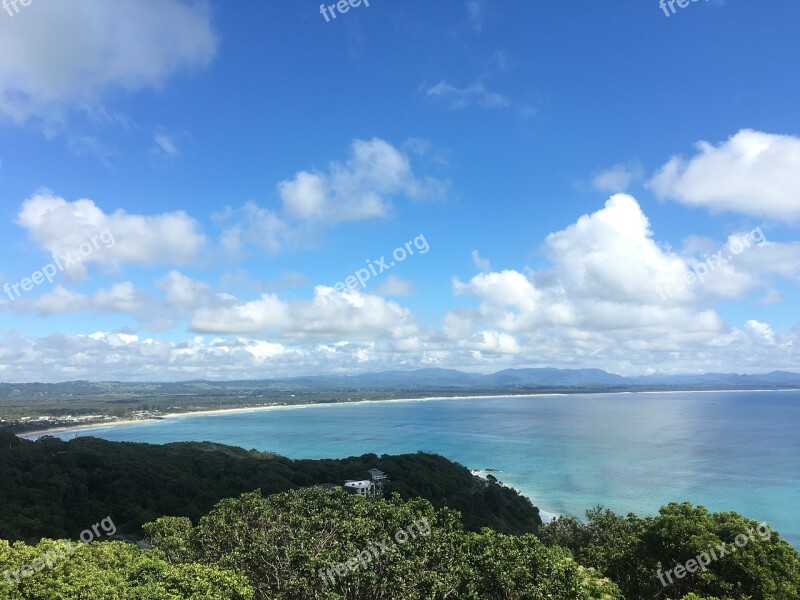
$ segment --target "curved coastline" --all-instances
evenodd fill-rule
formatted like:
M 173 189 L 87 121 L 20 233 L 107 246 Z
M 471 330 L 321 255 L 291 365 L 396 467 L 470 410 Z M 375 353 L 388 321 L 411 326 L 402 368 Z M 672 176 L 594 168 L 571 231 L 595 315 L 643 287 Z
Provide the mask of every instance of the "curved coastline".
M 735 393 L 758 392 L 800 392 L 800 388 L 789 388 L 785 389 L 753 390 L 748 389 L 714 390 L 663 390 L 600 392 L 553 392 L 535 393 L 444 396 L 429 396 L 418 398 L 400 398 L 380 400 L 362 400 L 324 403 L 316 402 L 293 405 L 278 405 L 226 408 L 170 413 L 147 419 L 124 419 L 112 422 L 51 428 L 20 433 L 16 436 L 25 439 L 36 439 L 45 435 L 67 431 L 80 431 L 106 427 L 113 427 L 155 422 L 182 417 L 202 415 L 214 415 L 230 413 L 241 413 L 274 410 L 297 409 L 312 407 L 331 407 L 345 405 L 434 401 L 439 400 L 458 400 L 507 398 L 578 396 L 600 393 L 608 395 L 696 393 Z
M 686 407 L 697 405 L 714 406 L 715 400 L 709 398 L 708 393 L 728 394 L 729 396 L 740 396 L 755 390 L 739 390 L 654 390 L 642 393 L 642 397 L 637 400 L 634 393 L 624 392 L 604 392 L 602 398 L 595 398 L 596 394 L 591 392 L 567 393 L 485 394 L 470 396 L 466 395 L 452 396 L 431 396 L 412 398 L 397 398 L 376 400 L 360 399 L 354 401 L 313 403 L 290 405 L 250 406 L 246 407 L 224 408 L 209 410 L 197 410 L 159 415 L 153 419 L 124 420 L 73 427 L 63 427 L 35 432 L 24 432 L 20 437 L 34 439 L 42 435 L 53 434 L 68 439 L 72 437 L 72 433 L 92 436 L 94 430 L 100 429 L 96 435 L 100 437 L 123 438 L 129 441 L 146 441 L 151 438 L 151 443 L 161 443 L 159 433 L 152 438 L 148 437 L 150 432 L 171 430 L 173 426 L 188 432 L 178 440 L 165 439 L 164 443 L 171 441 L 190 441 L 200 439 L 212 439 L 214 430 L 230 420 L 202 419 L 195 420 L 190 417 L 231 413 L 241 413 L 251 416 L 237 418 L 232 414 L 233 422 L 240 423 L 263 420 L 268 422 L 288 420 L 291 425 L 285 435 L 289 437 L 283 443 L 305 445 L 304 454 L 295 458 L 321 458 L 320 454 L 313 451 L 316 445 L 313 441 L 302 441 L 303 432 L 308 426 L 302 413 L 282 413 L 286 416 L 278 417 L 278 413 L 273 413 L 274 417 L 262 411 L 296 408 L 313 408 L 330 407 L 332 411 L 313 411 L 313 420 L 326 422 L 331 419 L 345 427 L 348 420 L 359 420 L 358 416 L 364 411 L 369 414 L 381 414 L 384 421 L 393 421 L 395 409 L 382 410 L 383 403 L 393 403 L 402 414 L 411 415 L 412 422 L 417 414 L 425 415 L 430 411 L 443 411 L 447 414 L 452 414 L 453 410 L 479 414 L 487 409 L 491 412 L 496 400 L 508 400 L 519 406 L 521 411 L 526 406 L 530 406 L 532 410 L 539 405 L 563 407 L 563 412 L 572 419 L 577 419 L 578 424 L 583 423 L 583 428 L 576 431 L 570 428 L 570 437 L 576 434 L 591 436 L 598 424 L 593 419 L 583 420 L 581 414 L 593 414 L 599 418 L 608 413 L 608 407 L 617 406 L 616 410 L 625 413 L 645 399 L 645 393 L 651 400 L 642 402 L 643 408 L 668 406 L 674 401 Z M 455 451 L 452 446 L 443 447 L 434 445 L 429 451 L 450 457 L 471 469 L 481 470 L 490 467 L 502 468 L 504 472 L 498 476 L 507 486 L 515 488 L 520 494 L 528 498 L 534 505 L 539 507 L 543 520 L 548 521 L 555 515 L 570 515 L 582 519 L 584 510 L 594 502 L 594 495 L 588 500 L 575 501 L 582 495 L 580 490 L 565 491 L 564 486 L 568 484 L 570 477 L 581 480 L 583 474 L 569 470 L 567 480 L 562 469 L 545 469 L 540 478 L 526 467 L 518 470 L 512 464 L 488 464 L 489 455 Z M 650 514 L 657 509 L 661 500 L 644 497 L 640 494 L 630 494 L 622 493 L 619 510 Z M 715 502 L 722 507 L 713 494 L 715 487 L 703 497 L 696 490 L 692 493 L 679 486 L 680 490 L 673 492 L 668 491 L 660 495 L 666 498 L 699 498 L 698 502 L 714 505 Z M 772 402 L 784 406 L 791 406 L 793 411 L 800 410 L 795 401 L 800 390 L 794 389 L 781 389 L 779 390 L 762 390 L 761 393 L 769 391 L 783 391 L 794 392 L 790 396 L 770 394 L 764 394 L 761 399 L 772 398 Z M 495 437 L 483 430 L 478 422 L 475 429 L 465 426 L 461 432 L 462 438 L 466 439 L 477 434 L 479 439 L 491 444 L 495 442 Z M 771 510 L 774 521 L 783 521 L 783 529 L 790 533 L 790 538 L 799 546 L 795 530 L 789 526 L 780 506 L 773 506 Z M 598 491 L 602 505 L 616 506 L 612 499 L 619 495 L 620 490 Z M 359 454 L 351 452 L 342 446 L 336 447 L 335 443 L 325 456 L 333 458 Z M 652 456 L 655 473 L 667 472 L 674 465 L 669 460 L 662 465 L 658 456 Z M 748 514 L 762 514 L 756 509 L 748 509 L 748 498 L 744 495 L 738 498 L 739 505 L 735 509 Z M 646 420 L 672 413 L 668 408 L 659 408 L 656 413 L 651 414 L 646 410 L 642 412 L 642 419 Z M 433 401 L 450 400 L 469 400 L 474 398 L 475 403 L 465 402 L 463 408 L 450 402 L 440 403 L 441 408 L 436 408 Z M 536 430 L 547 427 L 544 423 L 550 420 L 547 412 L 543 412 Z M 242 447 L 250 447 L 247 442 L 222 440 L 220 442 Z M 131 427 L 121 430 L 114 429 L 119 426 L 142 424 L 141 433 Z M 163 428 L 154 426 L 156 422 L 186 417 L 178 421 L 167 421 Z M 351 411 L 341 408 L 337 411 L 331 407 L 346 407 L 353 404 L 360 405 Z M 415 445 L 413 449 L 397 450 L 402 452 L 428 447 L 423 443 Z M 379 437 L 370 438 L 373 444 L 384 444 Z M 197 426 L 205 432 L 198 436 L 198 431 L 192 432 Z M 614 466 L 614 455 L 609 455 L 610 465 Z M 705 397 L 692 396 L 693 393 L 706 393 Z M 414 405 L 415 402 L 430 403 L 428 406 Z M 368 409 L 371 403 L 375 403 L 375 410 Z M 731 491 L 722 486 L 720 488 L 727 494 Z M 562 400 L 566 396 L 576 396 L 568 400 Z M 747 406 L 753 407 L 752 403 L 746 402 Z M 497 406 L 503 406 L 502 402 L 497 402 Z M 612 427 L 613 423 L 609 422 L 607 427 Z M 472 406 L 482 406 L 473 410 Z M 373 445 L 376 449 L 383 446 Z M 738 472 L 731 475 L 736 478 Z M 706 482 L 694 482 L 698 485 Z M 574 444 L 577 440 L 573 440 L 569 443 Z M 482 439 L 488 435 L 487 440 Z M 386 452 L 392 453 L 388 448 Z M 621 490 L 625 492 L 624 485 Z M 668 427 L 667 431 L 673 430 Z M 275 426 L 281 429 L 280 425 Z

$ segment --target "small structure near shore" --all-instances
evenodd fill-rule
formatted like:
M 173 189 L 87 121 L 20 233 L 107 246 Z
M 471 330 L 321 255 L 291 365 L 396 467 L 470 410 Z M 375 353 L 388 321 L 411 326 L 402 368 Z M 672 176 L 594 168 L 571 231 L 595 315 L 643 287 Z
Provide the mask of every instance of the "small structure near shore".
M 347 480 L 344 484 L 344 488 L 352 491 L 359 495 L 369 498 L 375 495 L 375 485 L 369 480 Z
M 374 468 L 369 470 L 370 475 L 373 482 L 375 486 L 377 492 L 382 493 L 384 490 L 385 483 L 388 481 L 388 475 L 384 472 L 376 468 Z
M 376 468 L 368 470 L 371 479 L 357 480 L 346 480 L 343 487 L 348 490 L 363 496 L 366 498 L 371 498 L 385 491 L 385 485 L 388 481 L 388 475 L 384 472 Z

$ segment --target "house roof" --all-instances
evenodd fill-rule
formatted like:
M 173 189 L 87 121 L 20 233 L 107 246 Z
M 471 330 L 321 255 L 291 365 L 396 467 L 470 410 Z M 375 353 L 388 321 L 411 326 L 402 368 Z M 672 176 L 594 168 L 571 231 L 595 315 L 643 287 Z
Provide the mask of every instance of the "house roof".
M 355 488 L 369 487 L 373 484 L 368 480 L 349 480 L 344 483 L 345 487 L 357 487 Z

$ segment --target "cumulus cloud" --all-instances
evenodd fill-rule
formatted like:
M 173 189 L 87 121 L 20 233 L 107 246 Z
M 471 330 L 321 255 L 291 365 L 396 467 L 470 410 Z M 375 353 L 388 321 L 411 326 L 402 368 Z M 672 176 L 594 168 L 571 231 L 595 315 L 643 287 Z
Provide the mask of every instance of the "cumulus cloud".
M 164 293 L 167 306 L 182 309 L 193 309 L 207 305 L 213 296 L 213 291 L 207 283 L 193 279 L 175 270 L 174 269 L 155 283 Z
M 376 295 L 366 294 L 351 290 L 340 293 L 328 286 L 316 286 L 312 301 L 305 303 L 298 303 L 293 309 L 296 337 L 334 336 L 345 339 L 367 339 L 383 336 L 399 339 L 415 335 L 419 330 L 412 312 L 398 304 Z
M 232 334 L 244 334 L 263 333 L 288 323 L 287 305 L 275 296 L 268 294 L 263 294 L 259 299 L 239 304 L 233 297 L 221 297 L 222 304 L 207 308 L 201 308 L 194 312 L 191 319 L 191 326 L 194 331 L 205 333 Z
M 119 282 L 106 289 L 101 289 L 90 295 L 78 293 L 58 284 L 50 291 L 35 297 L 22 297 L 10 305 L 17 312 L 33 312 L 41 316 L 45 316 L 86 312 L 105 313 L 122 313 L 143 317 L 152 311 L 153 305 L 152 300 L 145 294 L 136 290 L 131 282 Z
M 479 353 L 498 354 L 508 354 L 513 355 L 521 352 L 521 348 L 517 339 L 510 335 L 505 333 L 493 331 L 481 331 L 459 342 L 460 346 Z
M 341 222 L 386 217 L 392 213 L 391 198 L 400 194 L 413 199 L 439 195 L 441 191 L 435 180 L 420 180 L 413 172 L 408 157 L 386 141 L 375 138 L 369 141 L 355 139 L 351 148 L 351 157 L 344 163 L 332 162 L 326 172 L 300 171 L 293 179 L 281 181 L 278 186 L 284 215 L 290 219 L 335 224 Z
M 731 371 L 760 372 L 777 369 L 795 370 L 799 359 L 800 331 L 774 332 L 769 325 L 752 319 L 740 328 L 731 327 L 716 335 L 701 331 L 691 336 L 679 331 L 672 336 L 654 331 L 649 342 L 638 337 L 628 343 L 616 336 L 565 329 L 560 335 L 550 329 L 519 336 L 482 329 L 454 344 L 443 344 L 423 335 L 385 341 L 359 340 L 324 341 L 308 340 L 298 344 L 239 336 L 197 336 L 180 340 L 161 340 L 127 332 L 100 331 L 89 334 L 56 334 L 43 337 L 24 337 L 13 332 L 0 339 L 0 381 L 59 381 L 79 379 L 104 379 L 146 381 L 195 379 L 247 379 L 315 373 L 344 373 L 439 366 L 486 370 L 518 365 L 538 365 L 603 368 L 622 373 Z
M 624 372 L 640 372 L 654 365 L 666 370 L 695 372 L 700 370 L 729 369 L 744 343 L 758 343 L 759 347 L 772 346 L 769 352 L 748 364 L 769 368 L 789 364 L 793 335 L 777 335 L 766 325 L 750 321 L 741 329 L 730 327 L 712 307 L 715 299 L 740 297 L 759 286 L 769 288 L 770 277 L 798 278 L 800 243 L 777 244 L 746 232 L 732 233 L 723 248 L 746 236 L 756 241 L 728 264 L 704 280 L 685 283 L 694 273 L 695 260 L 691 253 L 699 247 L 713 247 L 695 240 L 679 252 L 657 242 L 647 218 L 633 197 L 618 193 L 601 209 L 548 236 L 544 244 L 550 264 L 537 272 L 501 271 L 480 273 L 464 283 L 456 277 L 453 282 L 454 294 L 477 298 L 477 308 L 461 308 L 446 315 L 441 332 L 445 338 L 478 353 L 472 357 L 485 363 L 487 348 L 503 348 L 509 355 L 518 345 L 515 361 L 560 366 L 592 366 Z M 661 282 L 683 282 L 668 294 L 659 293 Z
M 713 212 L 728 211 L 794 223 L 800 219 L 800 137 L 780 135 L 746 129 L 740 131 L 728 140 L 717 145 L 706 142 L 698 142 L 696 155 L 687 160 L 681 156 L 672 157 L 647 184 L 659 198 L 675 200 L 689 206 L 706 208 Z
M 255 246 L 268 255 L 275 255 L 282 251 L 286 246 L 295 243 L 297 239 L 296 232 L 273 211 L 259 206 L 254 202 L 250 201 L 239 208 L 228 207 L 224 212 L 216 216 L 216 220 L 221 223 L 226 224 L 220 240 L 223 248 L 229 255 L 237 255 L 248 245 Z
M 36 298 L 19 300 L 12 310 L 51 314 L 86 312 L 114 312 L 152 319 L 166 315 L 174 322 L 184 322 L 198 336 L 182 342 L 148 340 L 129 332 L 25 339 L 11 336 L 0 347 L 0 378 L 9 380 L 37 373 L 35 378 L 62 379 L 89 375 L 130 379 L 195 377 L 230 378 L 269 375 L 439 366 L 485 370 L 519 366 L 595 367 L 631 375 L 650 372 L 751 371 L 797 368 L 800 329 L 783 333 L 761 319 L 749 318 L 730 325 L 714 310 L 715 302 L 755 291 L 767 301 L 781 301 L 776 280 L 800 281 L 800 242 L 780 243 L 749 232 L 733 232 L 726 241 L 690 237 L 679 250 L 659 242 L 647 216 L 633 197 L 617 193 L 604 206 L 545 238 L 546 264 L 536 270 L 483 270 L 465 281 L 452 279 L 459 307 L 444 315 L 440 325 L 421 326 L 414 312 L 383 296 L 319 286 L 307 300 L 267 293 L 252 298 L 215 291 L 209 284 L 172 269 L 155 283 L 163 298 L 149 298 L 125 281 L 84 296 L 60 286 Z M 714 274 L 664 295 L 658 292 L 661 281 L 684 278 L 694 272 L 696 259 L 747 235 L 754 242 Z
M 574 224 L 559 232 L 550 234 L 546 241 L 547 254 L 554 266 L 553 272 L 558 281 L 570 294 L 591 298 L 606 298 L 611 301 L 654 302 L 658 294 L 653 282 L 678 280 L 684 277 L 688 270 L 685 262 L 680 256 L 661 247 L 654 240 L 649 221 L 634 198 L 624 194 L 616 194 L 609 199 L 604 208 L 591 215 L 584 215 Z M 691 291 L 679 293 L 681 299 L 690 299 Z
M 416 320 L 409 310 L 380 296 L 349 290 L 340 293 L 328 286 L 317 286 L 310 300 L 284 301 L 275 294 L 263 294 L 255 300 L 242 300 L 230 294 L 213 292 L 205 283 L 194 280 L 174 270 L 159 281 L 158 285 L 165 293 L 167 306 L 183 309 L 193 332 L 223 335 L 260 335 L 284 340 L 321 339 L 329 340 L 386 338 L 399 339 L 416 335 L 418 331 Z
M 394 199 L 402 197 L 414 200 L 441 199 L 446 195 L 446 183 L 431 177 L 419 177 L 414 173 L 408 156 L 384 140 L 375 138 L 371 140 L 355 140 L 352 144 L 350 157 L 344 162 L 332 162 L 325 171 L 300 171 L 292 178 L 279 182 L 277 189 L 281 204 L 279 210 L 271 210 L 250 202 L 238 209 L 229 208 L 218 216 L 218 220 L 229 223 L 222 234 L 222 246 L 230 252 L 238 252 L 247 244 L 254 245 L 269 254 L 276 254 L 287 247 L 299 244 L 301 240 L 313 238 L 316 231 L 346 222 L 386 218 L 394 213 Z
M 0 113 L 20 123 L 32 117 L 48 121 L 50 126 L 63 119 L 70 109 L 99 107 L 106 92 L 118 89 L 133 91 L 147 88 L 158 89 L 177 71 L 206 66 L 215 55 L 218 42 L 210 23 L 210 14 L 206 4 L 176 0 L 118 0 L 112 3 L 101 0 L 83 0 L 77 3 L 33 2 L 11 18 L 0 19 L 0 56 L 14 58 L 0 61 Z
M 354 365 L 364 368 L 408 368 L 423 364 L 436 364 L 442 353 L 420 349 L 412 339 L 380 344 L 369 341 L 311 342 L 301 347 L 239 336 L 229 338 L 198 336 L 177 341 L 167 341 L 122 332 L 99 331 L 89 334 L 60 334 L 43 337 L 23 337 L 17 334 L 10 334 L 0 341 L 0 381 L 59 381 L 79 379 L 97 379 L 99 374 L 110 379 L 131 381 L 182 380 L 202 377 L 217 380 L 264 378 L 295 375 L 299 372 L 326 373 L 342 373 L 351 371 Z
M 72 256 L 78 260 L 66 273 L 77 278 L 83 277 L 89 264 L 94 264 L 107 269 L 117 269 L 124 264 L 149 265 L 166 263 L 185 264 L 192 262 L 206 241 L 198 223 L 182 211 L 149 215 L 130 214 L 123 210 L 106 213 L 90 199 L 82 199 L 71 202 L 48 191 L 42 191 L 24 201 L 17 215 L 17 223 L 26 230 L 30 239 L 55 257 Z

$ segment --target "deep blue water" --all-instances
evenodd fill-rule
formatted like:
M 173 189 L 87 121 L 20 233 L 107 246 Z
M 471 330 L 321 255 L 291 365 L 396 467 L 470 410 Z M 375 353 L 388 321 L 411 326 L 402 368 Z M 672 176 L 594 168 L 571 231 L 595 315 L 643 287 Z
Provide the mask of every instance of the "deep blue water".
M 800 392 L 629 393 L 342 404 L 180 417 L 163 421 L 84 430 L 77 433 L 112 440 L 158 443 L 205 440 L 275 452 L 291 458 L 342 457 L 367 453 L 390 454 L 427 450 L 446 456 L 474 469 L 495 468 L 497 478 L 527 495 L 546 515 L 550 513 L 581 515 L 588 508 L 600 504 L 622 513 L 654 514 L 666 502 L 688 500 L 714 511 L 734 510 L 759 521 L 766 521 L 795 547 L 800 548 Z M 66 440 L 77 435 L 74 430 L 57 434 Z

